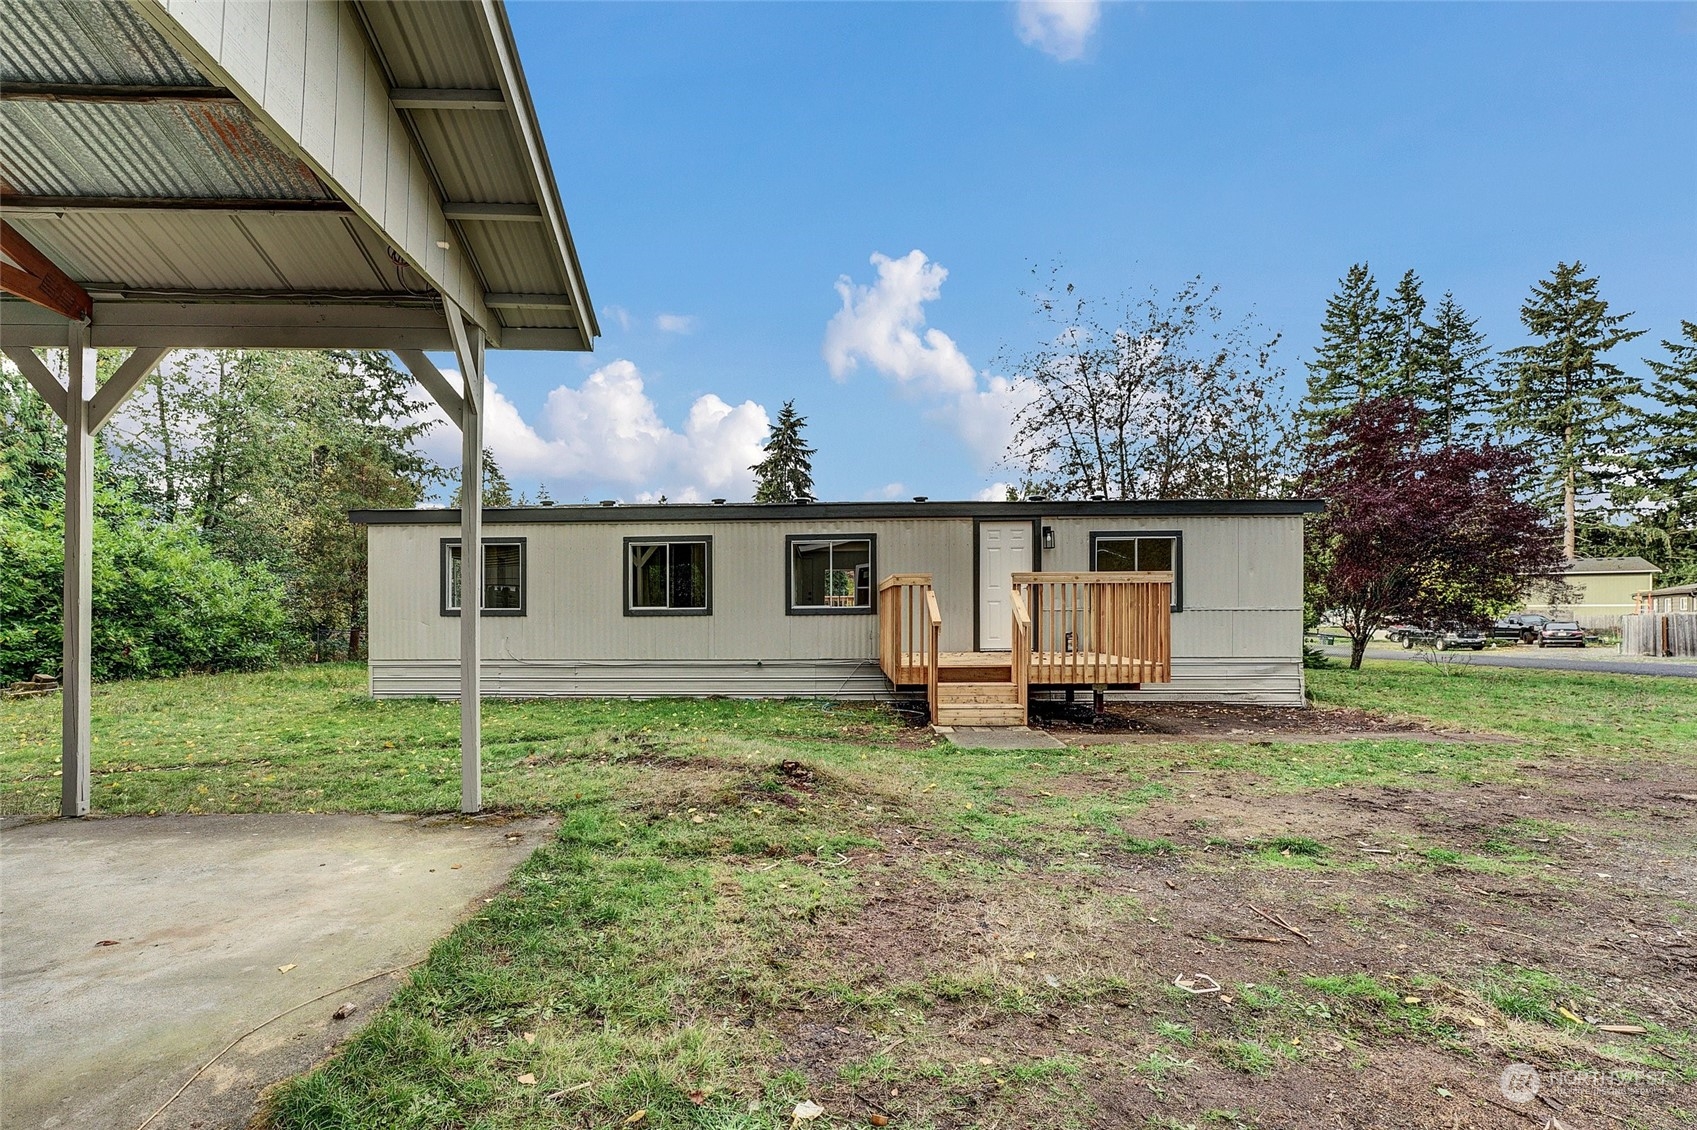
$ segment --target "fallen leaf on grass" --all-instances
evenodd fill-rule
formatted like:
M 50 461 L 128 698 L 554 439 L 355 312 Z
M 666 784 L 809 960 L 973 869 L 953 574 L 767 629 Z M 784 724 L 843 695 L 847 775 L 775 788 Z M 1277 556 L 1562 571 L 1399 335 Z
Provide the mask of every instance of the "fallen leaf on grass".
M 792 1125 L 799 1122 L 816 1120 L 825 1114 L 824 1108 L 811 1100 L 801 1100 L 792 1111 Z
M 698 1089 L 689 1091 L 686 1096 L 693 1105 L 700 1106 L 704 1105 L 710 1095 L 711 1091 Z
M 631 1126 L 639 1124 L 646 1119 L 648 1113 L 645 1108 L 637 1111 L 624 1120 L 623 1125 Z
M 296 963 L 290 963 L 278 967 L 278 972 L 281 974 L 286 974 L 298 966 Z
M 1565 1007 L 1558 1006 L 1558 1013 L 1565 1018 L 1574 1023 L 1583 1023 L 1583 1021 L 1577 1014 Z
M 522 1033 L 523 1040 L 528 1044 L 534 1044 L 537 1035 L 533 1032 L 527 1031 Z
M 528 1086 L 535 1085 L 537 1081 L 535 1075 L 531 1073 L 525 1073 L 518 1076 L 516 1081 L 520 1084 Z

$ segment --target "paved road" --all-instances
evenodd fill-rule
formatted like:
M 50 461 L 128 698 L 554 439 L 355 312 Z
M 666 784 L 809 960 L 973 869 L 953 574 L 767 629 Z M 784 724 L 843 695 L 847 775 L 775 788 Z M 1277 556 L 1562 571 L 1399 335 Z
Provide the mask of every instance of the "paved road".
M 1460 662 L 1492 666 L 1697 678 L 1697 662 L 1688 661 L 1644 659 L 1623 657 L 1611 650 L 1598 648 L 1575 651 L 1549 649 L 1462 651 L 1443 653 L 1460 657 Z M 1427 653 L 1395 647 L 1369 647 L 1366 658 L 1401 661 L 1423 661 Z M 1323 649 L 1330 656 L 1348 659 L 1351 650 L 1345 646 L 1330 646 Z
M 182 1094 L 148 1130 L 222 1129 L 248 1125 L 261 1088 L 305 1069 L 368 1019 L 400 981 L 385 975 L 351 989 L 339 987 L 418 960 L 547 836 L 549 824 L 533 820 L 507 822 L 313 815 L 247 815 L 0 822 L 5 911 L 0 917 L 0 1026 L 4 1031 L 5 1127 L 73 1130 L 135 1128 L 231 1040 L 285 1009 L 304 1004 L 242 1041 Z M 345 1001 L 359 1006 L 352 1018 L 338 1022 L 331 1015 Z

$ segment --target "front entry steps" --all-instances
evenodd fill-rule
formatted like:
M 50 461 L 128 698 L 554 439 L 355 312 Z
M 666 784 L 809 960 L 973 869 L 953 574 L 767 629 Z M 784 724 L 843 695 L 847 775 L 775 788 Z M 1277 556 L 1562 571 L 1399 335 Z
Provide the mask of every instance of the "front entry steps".
M 1020 698 L 1012 682 L 939 682 L 936 725 L 951 727 L 988 727 L 1025 726 L 1027 721 L 1027 706 Z

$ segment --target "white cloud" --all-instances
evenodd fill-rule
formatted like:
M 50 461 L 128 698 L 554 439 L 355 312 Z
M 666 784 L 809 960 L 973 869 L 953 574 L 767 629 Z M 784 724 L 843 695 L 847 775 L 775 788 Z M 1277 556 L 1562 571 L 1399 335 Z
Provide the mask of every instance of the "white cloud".
M 579 386 L 559 385 L 548 394 L 537 426 L 527 422 L 514 404 L 490 381 L 485 405 L 485 443 L 517 491 L 538 480 L 564 499 L 593 488 L 630 489 L 634 498 L 666 496 L 673 502 L 713 497 L 747 498 L 752 492 L 751 464 L 758 462 L 770 422 L 764 407 L 750 400 L 734 407 L 711 392 L 695 399 L 680 429 L 667 425 L 645 390 L 641 371 L 629 360 L 615 360 L 591 373 Z M 458 466 L 458 431 L 450 426 L 433 429 L 426 446 L 432 455 L 450 467 Z M 427 415 L 444 419 L 432 404 Z
M 1083 57 L 1089 41 L 1100 21 L 1101 7 L 1099 0 L 1018 0 L 1017 7 L 1018 34 L 1021 41 L 1061 61 L 1075 61 Z
M 619 305 L 606 305 L 601 312 L 611 320 L 617 322 L 622 330 L 628 331 L 633 323 L 633 318 L 629 310 Z
M 868 499 L 893 500 L 903 497 L 906 491 L 905 485 L 900 481 L 889 483 L 878 489 L 868 492 L 866 496 Z
M 982 489 L 973 496 L 975 501 L 1005 501 L 1011 484 L 1004 481 L 997 481 Z
M 668 313 L 660 313 L 655 320 L 656 328 L 662 332 L 674 334 L 689 334 L 694 332 L 699 323 L 699 319 L 692 315 L 684 315 Z
M 973 388 L 977 380 L 971 365 L 951 337 L 936 328 L 925 328 L 924 303 L 936 299 L 949 272 L 916 249 L 897 260 L 876 252 L 869 260 L 877 269 L 877 280 L 870 285 L 855 284 L 846 274 L 835 284 L 843 306 L 828 323 L 821 352 L 834 378 L 842 381 L 864 361 L 879 372 L 902 384 L 930 391 L 959 393 Z
M 949 271 L 917 249 L 897 260 L 876 252 L 869 261 L 877 268 L 877 280 L 864 286 L 844 276 L 835 284 L 843 306 L 827 325 L 821 351 L 833 375 L 841 381 L 864 361 L 899 387 L 931 401 L 926 417 L 955 431 L 983 469 L 999 463 L 1013 435 L 1013 417 L 1031 394 L 1003 377 L 978 373 L 953 339 L 937 328 L 925 328 L 925 304 L 938 298 Z

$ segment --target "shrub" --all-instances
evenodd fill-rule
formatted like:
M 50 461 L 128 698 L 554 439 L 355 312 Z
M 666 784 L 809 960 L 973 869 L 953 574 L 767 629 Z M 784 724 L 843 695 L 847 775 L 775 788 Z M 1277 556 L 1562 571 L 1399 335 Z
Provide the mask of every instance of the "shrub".
M 277 662 L 286 622 L 280 585 L 267 569 L 257 564 L 238 565 L 218 558 L 191 527 L 150 520 L 128 503 L 103 500 L 93 538 L 92 673 L 99 680 L 261 667 Z M 63 517 L 55 510 L 0 509 L 0 679 L 24 679 L 37 672 L 58 673 L 61 662 Z

